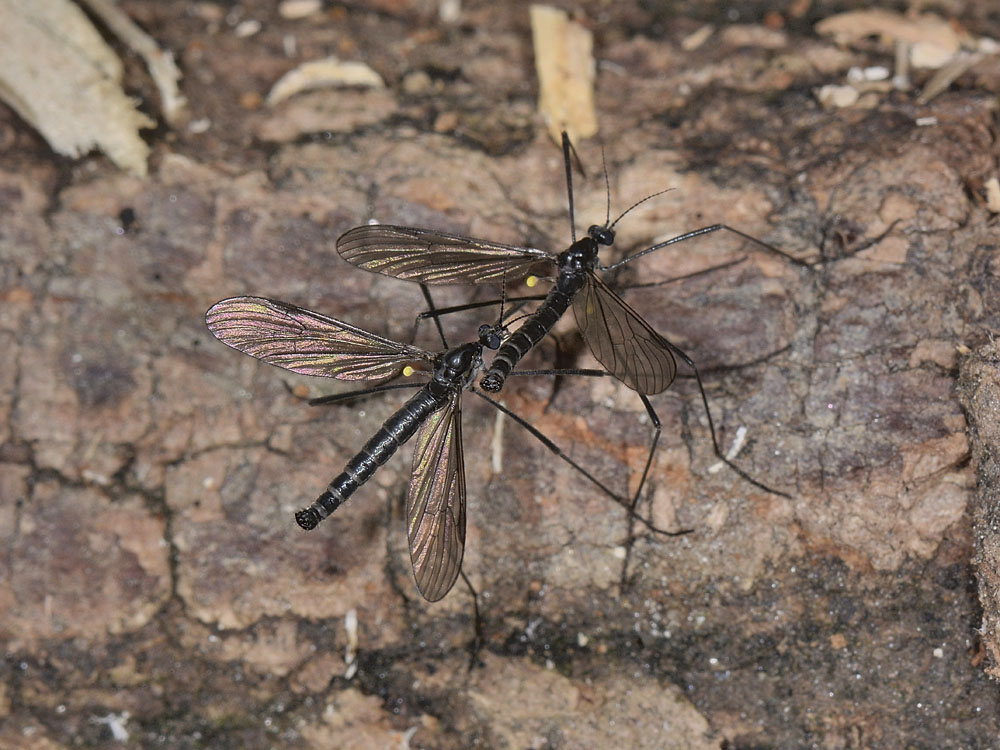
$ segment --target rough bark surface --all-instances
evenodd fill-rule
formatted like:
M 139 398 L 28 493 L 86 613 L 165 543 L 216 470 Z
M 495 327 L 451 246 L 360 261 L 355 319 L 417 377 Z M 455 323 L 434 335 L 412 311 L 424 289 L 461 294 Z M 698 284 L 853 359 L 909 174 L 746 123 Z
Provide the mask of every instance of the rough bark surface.
M 658 538 L 515 426 L 472 395 L 463 406 L 469 525 L 465 570 L 480 593 L 484 646 L 471 672 L 472 602 L 461 584 L 439 604 L 424 603 L 412 584 L 401 510 L 410 466 L 406 450 L 319 529 L 305 534 L 292 521 L 401 401 L 390 394 L 347 405 L 310 409 L 303 400 L 344 386 L 291 375 L 225 348 L 204 329 L 204 310 L 223 297 L 248 293 L 289 301 L 406 341 L 423 301 L 417 287 L 347 267 L 333 249 L 338 234 L 372 218 L 559 250 L 570 241 L 560 153 L 538 120 L 526 4 L 464 2 L 458 23 L 446 26 L 429 0 L 332 5 L 304 20 L 284 20 L 270 3 L 126 2 L 128 12 L 179 58 L 194 116 L 210 127 L 156 133 L 150 179 L 121 176 L 104 160 L 60 161 L 10 111 L 0 109 L 0 532 L 5 550 L 0 571 L 0 747 L 356 748 L 951 748 L 992 747 L 1000 733 L 996 659 L 996 352 L 981 348 L 1000 323 L 1000 238 L 978 189 L 997 169 L 995 106 L 1000 64 L 988 59 L 924 106 L 909 92 L 883 92 L 864 107 L 824 111 L 811 92 L 857 66 L 892 63 L 883 47 L 851 51 L 813 34 L 812 23 L 849 4 L 814 3 L 796 18 L 782 5 L 748 4 L 735 20 L 724 3 L 671 4 L 671 15 L 642 3 L 584 3 L 577 9 L 596 31 L 599 116 L 613 211 L 669 187 L 620 222 L 614 258 L 683 231 L 722 221 L 815 263 L 805 270 L 720 232 L 644 257 L 615 279 L 622 286 L 701 274 L 626 292 L 629 303 L 700 365 L 723 451 L 747 428 L 737 465 L 791 499 L 759 490 L 716 464 L 698 391 L 687 373 L 653 403 L 665 427 L 640 514 L 663 527 L 694 529 L 683 538 Z M 651 432 L 639 399 L 611 379 L 512 380 L 504 401 L 616 489 L 634 485 Z M 388 83 L 384 90 L 324 90 L 298 95 L 270 111 L 260 104 L 270 85 L 299 61 L 333 55 L 369 63 Z M 589 176 L 577 184 L 577 233 L 606 216 L 599 142 L 577 144 Z M 593 366 L 570 315 L 525 365 Z M 989 2 L 947 5 L 972 32 L 1000 38 L 1000 23 Z M 473 338 L 483 312 L 443 320 L 452 342 Z M 438 288 L 440 305 L 487 298 L 487 290 Z M 356 671 L 345 666 L 346 616 L 357 613 Z M 691 52 L 679 42 L 708 21 L 716 35 Z M 976 351 L 965 378 L 959 403 L 959 346 Z M 248 18 L 263 22 L 256 36 L 233 33 Z M 129 74 L 138 94 L 152 94 L 139 68 Z M 112 746 L 110 720 L 130 733 Z M 439 349 L 429 325 L 416 341 Z
M 964 357 L 960 368 L 959 397 L 968 417 L 972 460 L 977 479 L 977 495 L 973 510 L 974 535 L 976 555 L 974 559 L 983 618 L 980 628 L 985 651 L 989 658 L 985 668 L 994 677 L 1000 677 L 1000 575 L 1000 499 L 997 492 L 1000 484 L 1000 352 L 993 339 Z

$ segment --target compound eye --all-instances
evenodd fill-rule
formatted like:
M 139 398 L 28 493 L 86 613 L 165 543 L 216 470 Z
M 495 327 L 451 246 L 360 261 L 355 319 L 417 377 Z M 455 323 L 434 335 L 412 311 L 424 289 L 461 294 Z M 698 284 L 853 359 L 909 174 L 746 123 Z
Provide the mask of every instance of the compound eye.
M 492 326 L 486 324 L 482 324 L 479 329 L 479 337 L 480 343 L 488 349 L 495 350 L 499 348 L 501 344 L 501 337 Z
M 599 244 L 609 246 L 614 243 L 615 234 L 613 229 L 598 225 L 591 225 L 588 229 L 588 234 L 593 240 Z

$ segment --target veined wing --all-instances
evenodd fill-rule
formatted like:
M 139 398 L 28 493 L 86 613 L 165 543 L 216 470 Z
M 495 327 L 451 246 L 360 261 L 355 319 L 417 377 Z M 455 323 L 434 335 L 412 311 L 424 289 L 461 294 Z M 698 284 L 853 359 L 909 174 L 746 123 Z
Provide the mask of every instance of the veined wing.
M 406 515 L 411 562 L 418 589 L 427 601 L 436 601 L 444 597 L 452 587 L 460 572 L 464 552 L 466 523 L 466 490 L 461 430 L 460 391 L 456 391 L 443 408 L 431 414 L 418 431 L 413 459 L 412 474 L 406 504 Z
M 225 299 L 215 304 L 206 313 L 206 325 L 218 339 L 229 346 L 263 361 L 297 373 L 330 377 L 346 380 L 379 380 L 395 375 L 405 362 L 433 361 L 435 356 L 423 350 L 387 339 L 333 318 L 286 303 L 257 297 L 244 296 Z
M 378 224 L 355 227 L 344 234 L 336 241 L 337 250 L 344 259 L 355 266 L 394 277 L 429 284 L 464 283 L 499 283 L 505 278 L 515 280 L 531 273 L 550 274 L 555 263 L 555 256 L 540 249 L 513 246 L 449 233 L 417 228 Z
M 573 307 L 578 325 L 592 353 L 610 373 L 634 390 L 647 395 L 662 392 L 673 382 L 676 372 L 676 361 L 666 341 L 612 290 L 592 273 L 588 273 L 586 284 L 574 298 Z

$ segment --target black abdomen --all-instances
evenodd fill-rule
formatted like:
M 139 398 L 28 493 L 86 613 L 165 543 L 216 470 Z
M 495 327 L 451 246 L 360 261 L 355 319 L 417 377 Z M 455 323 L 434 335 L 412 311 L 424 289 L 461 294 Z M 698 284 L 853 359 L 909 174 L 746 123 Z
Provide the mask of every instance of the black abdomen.
M 527 320 L 500 348 L 492 361 L 490 367 L 481 379 L 480 384 L 483 389 L 490 392 L 499 392 L 514 366 L 534 346 L 540 342 L 569 307 L 572 297 L 555 286 L 538 309 Z
M 388 419 L 376 433 L 348 463 L 342 473 L 337 476 L 311 506 L 296 513 L 295 518 L 300 527 L 309 531 L 331 514 L 361 486 L 371 478 L 379 467 L 389 460 L 399 447 L 412 437 L 430 414 L 445 405 L 448 396 L 434 396 L 429 386 L 425 386 Z

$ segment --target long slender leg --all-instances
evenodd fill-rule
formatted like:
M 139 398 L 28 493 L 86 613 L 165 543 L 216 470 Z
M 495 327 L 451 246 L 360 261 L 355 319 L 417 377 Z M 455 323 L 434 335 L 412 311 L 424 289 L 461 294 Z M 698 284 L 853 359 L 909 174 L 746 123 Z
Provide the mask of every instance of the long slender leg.
M 504 299 L 499 298 L 453 306 L 437 308 L 419 313 L 416 317 L 417 321 L 429 318 L 437 318 L 447 314 L 475 309 L 483 307 L 500 305 L 504 302 L 510 303 L 514 302 L 537 301 L 545 299 L 545 295 L 530 295 L 528 296 L 508 297 Z M 508 311 L 508 315 L 514 311 Z
M 783 491 L 777 490 L 753 478 L 724 455 L 718 443 L 713 419 L 699 370 L 692 359 L 682 350 L 670 341 L 664 341 L 674 354 L 685 362 L 694 374 L 706 414 L 715 455 L 735 472 L 740 477 L 757 487 L 772 494 L 787 498 L 792 497 Z M 647 458 L 638 490 L 632 500 L 633 506 L 637 503 L 648 475 L 662 429 L 661 422 L 647 397 L 639 393 L 654 429 L 650 452 Z M 591 369 L 568 369 L 564 370 L 525 370 L 512 372 L 512 376 L 551 375 L 578 375 L 594 377 L 610 376 L 606 371 Z
M 629 518 L 625 548 L 625 556 L 623 560 L 620 579 L 620 594 L 624 593 L 627 583 L 628 567 L 635 538 L 634 529 L 634 519 L 639 517 L 636 510 L 641 497 L 662 431 L 662 425 L 659 418 L 645 394 L 639 394 L 654 428 L 654 433 L 651 440 L 650 449 L 643 471 L 639 485 L 632 500 Z
M 689 273 L 657 281 L 637 283 L 625 285 L 613 285 L 613 288 L 620 293 L 630 291 L 636 289 L 641 289 L 662 286 L 681 281 L 692 279 L 732 267 L 746 261 L 748 256 L 742 256 L 713 266 Z
M 646 410 L 654 430 L 650 445 L 650 449 L 645 462 L 639 485 L 631 501 L 631 507 L 633 511 L 639 500 L 648 476 L 662 430 L 662 424 L 648 397 L 643 394 L 638 394 Z M 554 375 L 559 376 L 570 375 L 594 377 L 611 377 L 605 370 L 589 369 L 560 369 L 558 370 L 528 370 L 512 372 L 512 376 L 521 376 Z
M 415 341 L 418 328 L 421 321 L 429 318 L 433 318 L 440 334 L 441 332 L 440 317 L 448 314 L 508 303 L 515 303 L 503 314 L 509 323 L 512 316 L 523 307 L 523 302 L 544 300 L 545 295 L 532 295 L 527 296 L 510 297 L 503 299 L 494 299 L 454 306 L 439 308 L 429 305 L 431 309 L 419 313 L 415 318 L 410 341 Z M 425 292 L 425 299 L 430 293 Z M 499 323 L 504 324 L 503 319 Z
M 647 396 L 639 394 L 654 430 L 649 450 L 638 487 L 626 506 L 618 497 L 571 460 L 546 437 L 539 434 L 535 428 L 516 415 L 510 415 L 540 440 L 547 447 L 580 471 L 628 511 L 629 523 L 626 545 L 626 555 L 621 568 L 620 587 L 623 592 L 627 586 L 627 577 L 632 545 L 635 538 L 633 522 L 637 519 L 652 530 L 664 533 L 636 511 L 647 481 L 662 432 L 662 423 Z M 791 497 L 786 493 L 774 489 L 751 477 L 722 454 L 715 434 L 714 423 L 698 369 L 689 355 L 670 343 L 671 350 L 687 364 L 695 375 L 709 424 L 714 453 L 740 477 L 763 490 L 786 498 Z M 560 370 L 555 373 L 563 375 L 608 376 L 607 372 L 600 370 Z M 553 371 L 519 371 L 513 373 L 521 376 L 554 374 Z M 678 535 L 683 532 L 675 532 L 669 535 Z
M 662 430 L 662 426 L 657 414 L 653 408 L 647 396 L 643 394 L 638 394 L 642 402 L 645 407 L 654 429 L 654 433 L 650 444 L 650 448 L 641 477 L 640 482 L 632 501 L 632 506 L 633 512 L 637 505 L 648 476 Z
M 625 544 L 625 557 L 622 563 L 620 579 L 620 590 L 623 594 L 627 584 L 627 576 L 631 553 L 636 536 L 634 532 L 634 524 L 637 519 L 652 531 L 670 536 L 677 536 L 690 532 L 690 529 L 673 532 L 666 532 L 656 527 L 637 513 L 636 509 L 644 488 L 662 430 L 662 424 L 647 397 L 639 393 L 654 428 L 654 432 L 640 482 L 630 502 L 625 502 L 571 459 L 549 439 L 528 423 L 499 404 L 494 404 L 527 429 L 550 450 L 582 473 L 599 487 L 615 501 L 627 510 L 629 519 Z M 600 370 L 564 370 L 557 373 L 564 375 L 608 376 L 607 372 Z M 553 371 L 521 371 L 513 374 L 526 375 L 553 374 Z
M 312 406 L 321 405 L 328 405 L 348 401 L 366 396 L 371 394 L 393 390 L 411 388 L 417 388 L 425 385 L 427 381 L 421 381 L 419 382 L 398 383 L 376 386 L 360 390 L 342 393 L 328 395 L 310 399 L 308 403 Z
M 566 354 L 563 350 L 560 337 L 554 334 L 550 334 L 549 338 L 555 351 L 554 362 L 556 368 L 553 372 L 554 375 L 548 399 L 542 412 L 547 413 L 562 389 L 563 377 L 566 373 L 559 371 L 566 368 L 561 367 L 566 360 Z
M 484 643 L 482 623 L 478 600 L 478 593 L 465 573 L 464 570 L 460 570 L 460 575 L 468 589 L 472 598 L 474 618 L 474 638 L 470 655 L 470 659 L 468 670 L 470 672 L 480 663 L 478 657 Z
M 433 315 L 434 322 L 442 342 L 444 349 L 448 349 L 448 345 L 440 320 L 440 315 L 438 314 Z M 426 284 L 421 283 L 420 288 L 427 303 L 430 312 L 434 312 L 436 308 Z M 415 325 L 414 334 L 416 331 L 416 327 Z
M 674 244 L 717 231 L 728 231 L 789 262 L 802 267 L 812 269 L 813 265 L 795 257 L 766 242 L 725 224 L 715 224 L 687 232 L 628 256 L 612 264 L 599 266 L 601 271 L 611 271 L 638 258 Z
M 527 430 L 548 449 L 575 469 L 605 493 L 608 497 L 631 513 L 634 507 L 634 502 L 617 494 L 567 454 L 539 430 L 503 404 L 476 390 L 475 393 L 511 418 Z M 659 528 L 646 519 L 639 517 L 638 520 L 652 532 L 667 536 L 678 536 L 690 533 L 690 528 L 677 531 L 670 531 Z
M 694 374 L 705 410 L 710 432 L 713 448 L 715 455 L 733 471 L 747 482 L 769 493 L 790 499 L 792 495 L 773 488 L 755 479 L 728 459 L 722 451 L 719 446 L 709 404 L 699 370 L 692 359 L 682 350 L 671 342 L 664 340 L 667 345 L 675 355 L 683 360 L 691 369 Z

